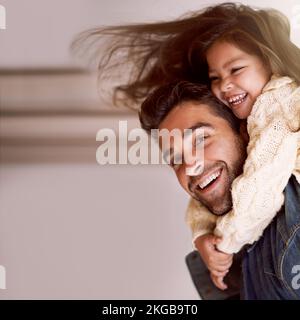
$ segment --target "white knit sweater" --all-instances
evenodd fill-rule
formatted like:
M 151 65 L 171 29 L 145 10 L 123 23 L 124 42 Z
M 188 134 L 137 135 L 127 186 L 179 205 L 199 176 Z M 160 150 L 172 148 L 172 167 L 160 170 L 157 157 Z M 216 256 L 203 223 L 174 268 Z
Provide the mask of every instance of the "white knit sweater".
M 273 77 L 265 87 L 262 93 L 257 99 L 247 120 L 247 128 L 250 140 L 247 149 L 247 156 L 242 175 L 235 179 L 232 185 L 232 193 L 233 209 L 224 216 L 218 217 L 214 215 L 197 201 L 191 198 L 187 211 L 186 220 L 193 232 L 193 241 L 201 235 L 213 232 L 217 235 L 222 237 L 222 241 L 218 246 L 219 250 L 228 253 L 236 253 L 246 244 L 251 244 L 259 239 L 265 229 L 270 223 L 283 204 L 284 200 L 283 192 L 292 173 L 300 184 L 300 89 L 293 80 L 287 77 Z

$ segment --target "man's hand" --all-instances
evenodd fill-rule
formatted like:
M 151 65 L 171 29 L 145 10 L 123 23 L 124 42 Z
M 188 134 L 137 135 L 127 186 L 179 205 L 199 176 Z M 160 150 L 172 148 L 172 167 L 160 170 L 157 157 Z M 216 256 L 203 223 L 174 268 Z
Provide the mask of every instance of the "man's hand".
M 227 254 L 220 251 L 215 247 L 222 239 L 212 234 L 207 234 L 199 237 L 195 241 L 195 245 L 207 267 L 211 273 L 211 277 L 213 282 L 219 289 L 223 290 L 227 288 L 226 284 L 223 281 L 223 279 L 228 272 L 233 260 L 233 254 Z

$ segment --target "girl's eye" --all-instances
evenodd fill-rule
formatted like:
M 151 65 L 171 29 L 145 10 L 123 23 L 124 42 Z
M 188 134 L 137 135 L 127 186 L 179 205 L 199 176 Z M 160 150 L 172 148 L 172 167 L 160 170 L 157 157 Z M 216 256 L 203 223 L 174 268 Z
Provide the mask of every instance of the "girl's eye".
M 236 72 L 243 69 L 245 67 L 240 67 L 236 68 L 232 68 L 231 72 L 233 73 L 237 73 Z
M 211 82 L 215 81 L 219 79 L 217 76 L 212 76 L 210 77 L 209 78 L 210 82 Z

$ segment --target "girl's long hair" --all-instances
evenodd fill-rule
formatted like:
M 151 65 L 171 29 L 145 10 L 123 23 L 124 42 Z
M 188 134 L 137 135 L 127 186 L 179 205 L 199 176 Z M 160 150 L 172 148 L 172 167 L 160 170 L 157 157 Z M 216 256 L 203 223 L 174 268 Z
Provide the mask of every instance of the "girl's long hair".
M 126 73 L 125 83 L 114 86 L 114 103 L 120 102 L 130 107 L 141 102 L 150 92 L 163 84 L 179 80 L 208 84 L 207 66 L 205 54 L 207 50 L 216 40 L 221 39 L 232 42 L 243 50 L 257 55 L 269 65 L 273 73 L 293 77 L 300 85 L 300 49 L 290 41 L 290 25 L 286 16 L 274 9 L 255 9 L 245 5 L 234 3 L 223 3 L 192 13 L 177 20 L 166 22 L 137 24 L 97 28 L 83 32 L 75 39 L 72 45 L 73 50 L 82 49 L 87 53 L 93 52 L 97 60 L 100 82 L 112 75 L 122 76 Z

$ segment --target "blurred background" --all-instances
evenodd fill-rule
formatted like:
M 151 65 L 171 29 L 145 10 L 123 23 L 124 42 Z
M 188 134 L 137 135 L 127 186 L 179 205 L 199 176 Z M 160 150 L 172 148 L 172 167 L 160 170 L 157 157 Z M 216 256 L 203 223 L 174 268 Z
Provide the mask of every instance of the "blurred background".
M 96 161 L 96 150 L 99 145 L 96 141 L 96 132 L 103 127 L 117 130 L 119 120 L 127 120 L 129 129 L 139 127 L 136 114 L 124 108 L 117 108 L 100 98 L 101 84 L 97 84 L 96 72 L 82 60 L 71 55 L 69 49 L 70 43 L 76 34 L 91 27 L 135 22 L 157 21 L 176 18 L 182 14 L 221 1 L 184 0 L 50 0 L 0 0 L 6 11 L 6 29 L 0 29 L 0 253 L 0 264 L 6 268 L 6 290 L 0 290 L 0 299 L 199 299 L 192 283 L 184 261 L 185 255 L 192 250 L 190 233 L 184 221 L 184 214 L 188 198 L 177 182 L 175 176 L 168 167 L 160 165 L 112 165 L 100 166 Z M 300 46 L 300 11 L 298 0 L 274 1 L 239 1 L 256 6 L 278 8 L 291 19 L 293 41 Z

